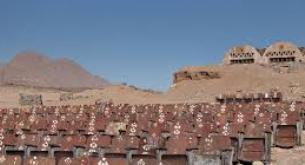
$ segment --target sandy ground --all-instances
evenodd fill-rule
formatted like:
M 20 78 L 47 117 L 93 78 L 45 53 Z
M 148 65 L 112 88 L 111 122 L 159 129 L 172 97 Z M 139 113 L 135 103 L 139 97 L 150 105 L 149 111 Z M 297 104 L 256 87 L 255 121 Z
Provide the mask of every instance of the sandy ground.
M 148 92 L 144 92 L 139 90 L 135 90 L 132 88 L 125 86 L 118 85 L 116 86 L 110 86 L 106 88 L 102 89 L 94 89 L 86 90 L 79 92 L 73 92 L 73 99 L 66 101 L 60 101 L 60 95 L 63 93 L 70 93 L 70 92 L 48 89 L 42 89 L 22 87 L 0 86 L 0 107 L 19 107 L 19 94 L 24 93 L 22 94 L 27 94 L 31 95 L 34 94 L 38 94 L 42 95 L 43 100 L 43 104 L 48 106 L 53 105 L 64 105 L 68 104 L 72 105 L 89 104 L 94 104 L 96 100 L 101 100 L 106 101 L 111 100 L 116 103 L 142 104 L 145 103 L 152 103 L 167 102 L 163 98 L 163 94 L 160 94 Z
M 302 141 L 303 145 L 302 146 L 298 146 L 291 149 L 272 148 L 272 154 L 271 159 L 272 157 L 272 164 L 270 165 L 305 165 L 305 148 L 304 144 L 305 140 L 305 133 L 303 130 L 302 137 Z

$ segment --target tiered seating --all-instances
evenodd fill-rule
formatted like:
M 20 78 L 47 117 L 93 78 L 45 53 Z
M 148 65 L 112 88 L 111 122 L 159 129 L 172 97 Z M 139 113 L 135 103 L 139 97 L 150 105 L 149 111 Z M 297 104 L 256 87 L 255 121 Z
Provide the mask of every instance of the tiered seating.
M 301 134 L 304 118 L 304 103 L 273 102 L 263 103 L 250 103 L 244 104 L 238 103 L 213 105 L 204 103 L 200 104 L 152 105 L 114 105 L 110 103 L 103 106 L 99 105 L 44 107 L 36 107 L 29 109 L 0 109 L 0 164 L 60 164 L 98 164 L 121 165 L 130 164 L 135 165 L 142 164 L 155 165 L 160 163 L 165 164 L 193 164 L 197 161 L 212 161 L 227 164 L 231 163 L 260 161 L 269 163 L 271 146 L 282 147 L 293 147 L 301 144 Z

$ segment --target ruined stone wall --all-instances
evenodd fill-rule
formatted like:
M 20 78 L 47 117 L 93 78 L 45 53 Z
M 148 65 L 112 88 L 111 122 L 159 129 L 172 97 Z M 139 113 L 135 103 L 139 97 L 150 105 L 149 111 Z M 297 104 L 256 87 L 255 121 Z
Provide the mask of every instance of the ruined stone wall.
M 193 71 L 189 70 L 191 71 L 181 71 L 174 74 L 174 83 L 177 83 L 186 80 L 199 80 L 206 79 L 204 80 L 220 78 L 220 76 L 218 72 L 208 71 L 203 70 L 201 71 Z
M 22 106 L 28 106 L 39 105 L 43 105 L 42 96 L 43 95 L 31 95 L 23 94 L 21 93 L 19 97 L 19 104 Z
M 73 93 L 63 93 L 59 95 L 61 96 L 60 97 L 59 100 L 62 101 L 66 101 L 73 100 L 74 96 L 73 97 Z

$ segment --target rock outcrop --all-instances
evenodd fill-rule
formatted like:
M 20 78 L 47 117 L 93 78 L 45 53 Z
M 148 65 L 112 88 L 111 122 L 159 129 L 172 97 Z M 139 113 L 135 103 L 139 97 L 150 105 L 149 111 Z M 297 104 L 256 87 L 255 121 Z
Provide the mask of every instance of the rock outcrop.
M 207 80 L 212 79 L 217 79 L 221 77 L 217 71 L 214 71 L 209 68 L 199 68 L 193 67 L 191 68 L 185 68 L 175 73 L 174 74 L 174 83 L 177 83 L 186 80 L 203 80 L 203 79 Z

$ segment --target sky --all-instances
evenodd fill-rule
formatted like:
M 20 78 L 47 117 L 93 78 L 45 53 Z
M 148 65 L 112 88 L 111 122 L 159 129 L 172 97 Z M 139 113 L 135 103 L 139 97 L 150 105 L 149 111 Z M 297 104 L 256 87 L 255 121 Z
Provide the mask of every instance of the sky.
M 229 0 L 116 0 L 44 0 L 0 0 L 0 63 L 5 63 L 12 59 L 17 53 L 30 50 L 44 54 L 53 59 L 64 58 L 69 58 L 76 61 L 93 74 L 99 75 L 114 83 L 124 82 L 140 87 L 163 91 L 167 90 L 172 82 L 172 73 L 186 66 L 195 66 L 215 64 L 221 63 L 225 52 L 233 46 L 238 45 L 249 44 L 259 48 L 268 46 L 277 41 L 290 41 L 299 46 L 305 46 L 305 0 Z

